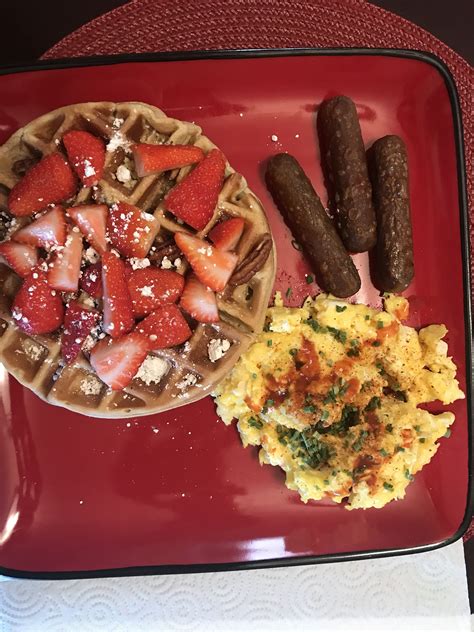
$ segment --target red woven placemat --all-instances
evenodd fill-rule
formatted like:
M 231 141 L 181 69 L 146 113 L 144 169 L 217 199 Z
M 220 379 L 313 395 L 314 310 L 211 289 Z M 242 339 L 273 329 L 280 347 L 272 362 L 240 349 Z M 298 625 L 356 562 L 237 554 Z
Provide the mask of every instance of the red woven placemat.
M 232 2 L 208 0 L 133 0 L 127 4 L 101 16 L 68 35 L 43 55 L 43 59 L 125 53 L 186 50 L 306 47 L 358 47 L 403 48 L 428 51 L 435 54 L 447 64 L 455 80 L 459 94 L 463 117 L 471 243 L 474 243 L 474 71 L 468 62 L 442 42 L 421 28 L 394 14 L 361 0 L 232 0 Z M 464 538 L 474 536 L 474 521 Z M 471 256 L 471 271 L 474 279 L 474 258 Z

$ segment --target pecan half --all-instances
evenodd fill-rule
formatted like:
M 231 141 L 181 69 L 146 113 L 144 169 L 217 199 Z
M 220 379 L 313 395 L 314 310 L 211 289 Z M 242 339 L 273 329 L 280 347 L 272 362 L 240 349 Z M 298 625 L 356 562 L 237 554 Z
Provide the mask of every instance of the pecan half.
M 272 249 L 273 243 L 270 233 L 265 233 L 258 243 L 236 269 L 227 284 L 232 287 L 235 287 L 249 281 L 264 265 Z
M 160 246 L 156 247 L 156 250 L 148 255 L 148 257 L 152 262 L 160 264 L 165 257 L 167 257 L 170 259 L 174 259 L 180 256 L 181 252 L 176 244 L 172 241 L 168 241 Z

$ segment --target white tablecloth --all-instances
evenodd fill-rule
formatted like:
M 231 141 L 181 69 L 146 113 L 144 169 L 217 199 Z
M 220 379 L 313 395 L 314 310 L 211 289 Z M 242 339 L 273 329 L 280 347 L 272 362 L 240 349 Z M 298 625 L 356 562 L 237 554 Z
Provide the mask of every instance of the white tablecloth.
M 307 632 L 359 631 L 370 632 L 469 632 L 471 628 L 464 557 L 462 542 L 458 541 L 448 547 L 428 553 L 382 559 L 279 569 L 186 575 L 51 581 L 38 581 L 2 578 L 0 585 L 0 632 L 22 631 L 61 632 L 181 631 L 232 632 Z

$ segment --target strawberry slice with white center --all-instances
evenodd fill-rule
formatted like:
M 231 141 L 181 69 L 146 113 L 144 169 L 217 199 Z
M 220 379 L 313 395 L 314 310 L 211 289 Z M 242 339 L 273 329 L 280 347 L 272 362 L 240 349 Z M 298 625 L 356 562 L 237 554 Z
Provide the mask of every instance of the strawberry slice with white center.
M 161 306 L 144 319 L 137 325 L 135 330 L 146 336 L 150 350 L 168 348 L 181 344 L 190 338 L 192 333 L 186 320 L 178 307 L 174 304 L 170 304 Z
M 139 208 L 126 203 L 120 202 L 115 204 L 110 208 L 107 226 L 109 237 L 114 247 L 125 257 L 129 258 L 134 257 L 145 258 L 159 230 L 159 222 L 153 215 L 143 212 Z
M 234 250 L 238 244 L 244 230 L 245 222 L 242 218 L 233 218 L 226 220 L 219 223 L 211 230 L 208 236 L 217 248 L 225 251 Z
M 26 173 L 22 179 L 13 187 L 8 196 L 8 206 L 11 213 L 16 216 L 26 216 L 45 208 L 50 204 L 60 202 L 69 198 L 75 193 L 77 184 L 76 178 L 69 164 L 58 151 L 44 157 Z
M 70 301 L 64 316 L 64 326 L 61 341 L 61 351 L 64 361 L 68 364 L 74 360 L 81 350 L 85 340 L 99 321 L 100 313 L 96 310 L 87 308 L 76 301 Z
M 36 248 L 28 245 L 8 241 L 0 244 L 0 258 L 4 260 L 8 266 L 14 270 L 20 277 L 26 277 L 37 263 L 38 261 L 38 256 Z
M 202 230 L 213 217 L 219 194 L 223 184 L 226 164 L 225 159 L 221 151 L 214 148 L 188 175 L 171 190 L 165 201 L 166 208 L 177 217 L 197 230 Z
M 106 228 L 108 212 L 108 207 L 105 205 L 83 205 L 70 208 L 66 211 L 83 234 L 85 238 L 89 243 L 99 254 L 103 254 L 107 249 L 106 232 Z
M 131 382 L 147 355 L 148 351 L 148 343 L 146 337 L 135 331 L 116 339 L 106 338 L 98 342 L 91 351 L 90 360 L 92 366 L 100 379 L 104 382 L 113 390 L 122 390 Z
M 114 254 L 110 252 L 105 252 L 102 258 L 103 313 L 103 327 L 105 332 L 109 334 L 112 338 L 118 338 L 131 330 L 134 325 L 134 320 L 132 303 L 128 289 L 125 273 L 125 265 L 123 261 Z
M 190 165 L 200 161 L 204 158 L 204 154 L 201 148 L 191 145 L 159 145 L 142 143 L 140 144 L 135 144 L 132 148 L 137 175 L 140 177 Z
M 81 289 L 95 299 L 101 299 L 103 294 L 102 279 L 102 267 L 100 262 L 89 265 L 83 272 L 79 284 Z
M 180 305 L 191 317 L 200 322 L 210 323 L 219 321 L 219 316 L 215 293 L 210 289 L 201 283 L 194 275 L 190 275 L 187 281 L 180 301 Z
M 162 269 L 154 267 L 146 267 L 148 268 L 133 270 L 128 281 L 128 286 L 135 316 L 140 317 L 147 315 L 161 305 L 176 302 L 181 295 L 184 287 L 184 278 L 179 274 L 171 270 Z
M 81 234 L 76 229 L 72 229 L 68 235 L 64 246 L 57 249 L 50 264 L 50 268 L 48 272 L 48 283 L 56 290 L 71 292 L 76 292 L 78 288 L 83 247 Z
M 73 130 L 63 135 L 63 142 L 67 152 L 69 160 L 83 184 L 88 187 L 96 185 L 102 177 L 105 163 L 105 147 L 104 143 L 101 139 L 86 131 L 78 130 Z
M 44 334 L 52 332 L 59 328 L 63 322 L 64 308 L 60 295 L 49 286 L 46 273 L 36 268 L 26 277 L 14 299 L 12 307 L 12 316 L 19 328 L 28 334 Z
M 183 232 L 179 232 L 175 234 L 175 242 L 185 256 L 199 280 L 205 285 L 216 292 L 221 292 L 225 287 L 237 264 L 238 258 L 235 254 L 220 250 L 203 240 Z
M 48 249 L 54 246 L 61 246 L 65 243 L 67 231 L 67 226 L 64 211 L 61 206 L 54 206 L 53 208 L 42 215 L 26 226 L 15 233 L 12 237 L 14 241 L 32 246 Z

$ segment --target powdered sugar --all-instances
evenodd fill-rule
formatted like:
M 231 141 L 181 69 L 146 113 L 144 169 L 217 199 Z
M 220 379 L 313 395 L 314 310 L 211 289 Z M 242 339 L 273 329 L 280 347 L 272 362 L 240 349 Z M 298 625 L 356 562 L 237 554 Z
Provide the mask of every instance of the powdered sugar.
M 147 258 L 143 258 L 133 257 L 129 259 L 130 264 L 133 270 L 141 269 L 149 267 L 151 264 L 149 259 Z
M 44 348 L 38 345 L 32 341 L 26 338 L 22 340 L 21 345 L 26 354 L 30 359 L 34 361 L 38 361 L 41 357 L 44 351 Z
M 191 386 L 195 385 L 197 382 L 197 378 L 194 374 L 190 373 L 186 373 L 188 374 L 184 375 L 182 380 L 176 385 L 179 390 L 185 390 Z
M 129 169 L 124 165 L 121 165 L 117 168 L 116 175 L 117 180 L 123 183 L 129 182 L 131 179 L 131 173 Z
M 106 147 L 107 152 L 112 152 L 116 150 L 120 147 L 126 151 L 130 151 L 130 143 L 120 131 L 116 131 L 111 137 Z
M 161 380 L 167 373 L 169 369 L 169 364 L 164 360 L 156 356 L 149 355 L 145 359 L 138 371 L 135 377 L 141 379 L 146 385 L 150 385 L 152 383 L 159 383 Z
M 91 160 L 85 159 L 84 160 L 84 173 L 85 177 L 90 177 L 96 175 L 96 173 L 95 169 L 90 161 Z
M 154 296 L 153 289 L 151 286 L 144 286 L 140 288 L 139 289 L 139 290 L 142 296 L 147 297 L 152 297 Z
M 101 392 L 102 388 L 102 384 L 99 380 L 92 376 L 88 376 L 80 382 L 80 387 L 82 392 L 87 395 L 97 395 Z
M 230 348 L 231 344 L 228 339 L 221 339 L 213 339 L 209 342 L 208 347 L 208 356 L 211 362 L 215 362 L 223 357 L 227 352 Z
M 99 255 L 92 247 L 88 247 L 83 253 L 83 259 L 87 262 L 93 264 L 99 261 Z

